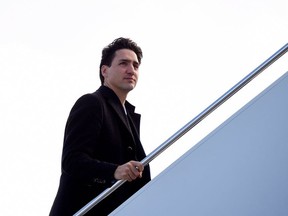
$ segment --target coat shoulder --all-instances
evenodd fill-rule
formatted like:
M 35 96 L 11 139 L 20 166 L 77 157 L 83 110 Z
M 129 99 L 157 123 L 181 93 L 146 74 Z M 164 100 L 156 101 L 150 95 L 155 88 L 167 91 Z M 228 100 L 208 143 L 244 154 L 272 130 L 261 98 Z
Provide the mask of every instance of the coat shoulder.
M 103 98 L 102 100 L 101 95 L 95 92 L 93 93 L 89 93 L 84 95 L 77 99 L 77 100 L 74 105 L 72 109 L 78 109 L 79 107 L 86 108 L 98 106 L 102 106 L 103 102 Z

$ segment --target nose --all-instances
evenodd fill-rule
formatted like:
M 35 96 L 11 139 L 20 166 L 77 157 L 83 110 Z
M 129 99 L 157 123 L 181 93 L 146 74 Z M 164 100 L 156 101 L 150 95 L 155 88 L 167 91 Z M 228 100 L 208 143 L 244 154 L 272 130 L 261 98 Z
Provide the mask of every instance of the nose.
M 127 73 L 131 74 L 135 74 L 136 70 L 133 64 L 129 64 L 127 68 Z

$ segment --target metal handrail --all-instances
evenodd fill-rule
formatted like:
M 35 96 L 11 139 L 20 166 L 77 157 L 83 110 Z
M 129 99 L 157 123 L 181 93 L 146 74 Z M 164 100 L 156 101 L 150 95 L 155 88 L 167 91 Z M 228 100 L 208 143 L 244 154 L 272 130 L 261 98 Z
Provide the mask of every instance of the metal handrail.
M 216 109 L 222 104 L 236 93 L 253 79 L 282 56 L 288 51 L 288 43 L 285 45 L 274 54 L 255 69 L 234 86 L 208 107 L 194 118 L 163 143 L 159 146 L 140 162 L 145 166 L 147 165 L 154 159 L 164 151 L 185 134 L 195 126 Z M 124 183 L 127 181 L 123 180 L 118 180 L 118 181 L 109 188 L 108 188 L 88 203 L 82 208 L 73 215 L 76 216 L 81 216 L 88 212 L 91 209 L 100 202 L 112 193 Z

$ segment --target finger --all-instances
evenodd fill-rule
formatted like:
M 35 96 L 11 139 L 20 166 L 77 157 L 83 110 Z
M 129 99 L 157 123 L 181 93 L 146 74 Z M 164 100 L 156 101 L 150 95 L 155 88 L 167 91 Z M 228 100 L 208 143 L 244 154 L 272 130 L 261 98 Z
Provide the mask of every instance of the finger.
M 129 182 L 134 180 L 139 177 L 140 179 L 142 176 L 143 165 L 139 162 L 135 161 L 131 161 L 127 163 L 122 167 L 126 169 L 122 170 L 125 172 L 125 177 L 123 176 L 125 180 L 129 181 Z
M 140 171 L 140 169 L 137 165 L 135 168 L 139 173 L 139 178 L 142 178 L 142 171 L 144 170 Z
M 126 176 L 128 176 L 128 179 L 127 180 L 131 182 L 132 181 L 136 179 L 138 177 L 132 173 L 130 173 Z
M 130 182 L 132 181 L 132 179 L 128 174 L 126 180 Z
M 142 172 L 144 169 L 144 165 L 143 167 L 142 163 L 135 161 L 133 161 L 131 162 L 134 167 L 140 172 Z

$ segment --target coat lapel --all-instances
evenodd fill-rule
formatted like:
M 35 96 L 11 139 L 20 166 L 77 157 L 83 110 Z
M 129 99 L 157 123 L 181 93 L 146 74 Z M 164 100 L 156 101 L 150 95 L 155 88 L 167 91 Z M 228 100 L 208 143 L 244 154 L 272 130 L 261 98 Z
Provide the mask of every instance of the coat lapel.
M 115 93 L 112 90 L 105 86 L 101 86 L 100 89 L 101 92 L 106 99 L 107 103 L 110 105 L 117 114 L 121 120 L 121 121 L 130 134 L 135 144 L 135 139 L 139 140 L 139 136 L 137 130 L 137 129 L 134 124 L 135 120 L 138 122 L 135 118 L 137 118 L 136 114 L 134 113 L 135 107 L 128 102 L 126 100 L 125 106 L 128 114 L 126 115 L 121 103 L 119 99 Z M 135 136 L 136 134 L 136 138 Z

